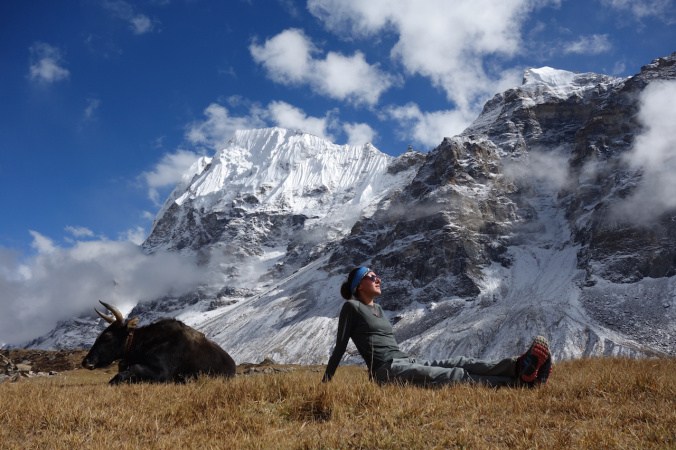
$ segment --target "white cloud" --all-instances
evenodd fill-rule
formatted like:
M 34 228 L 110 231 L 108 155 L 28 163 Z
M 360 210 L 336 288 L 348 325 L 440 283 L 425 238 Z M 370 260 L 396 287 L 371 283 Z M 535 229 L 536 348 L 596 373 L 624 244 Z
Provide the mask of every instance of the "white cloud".
M 29 232 L 33 238 L 32 247 L 40 253 L 47 254 L 53 253 L 56 248 L 52 240 L 35 231 L 30 230 Z
M 362 145 L 373 142 L 376 136 L 376 132 L 368 124 L 362 123 L 345 123 L 343 126 L 343 131 L 348 135 L 347 144 L 352 145 Z
M 137 35 L 144 34 L 153 30 L 153 24 L 151 20 L 146 16 L 142 14 L 137 14 L 130 18 L 129 20 L 132 31 Z
M 607 34 L 603 34 L 601 35 L 595 34 L 588 36 L 582 36 L 577 40 L 565 45 L 563 50 L 565 54 L 577 54 L 594 55 L 603 53 L 609 51 L 612 47 Z
M 157 27 L 157 21 L 154 21 L 144 14 L 136 12 L 136 11 L 133 5 L 123 0 L 105 0 L 100 4 L 116 18 L 126 21 L 134 34 L 139 35 L 154 31 Z
M 164 155 L 151 171 L 142 173 L 142 177 L 148 187 L 148 195 L 155 203 L 159 203 L 160 199 L 159 189 L 175 186 L 181 180 L 183 176 L 198 159 L 201 155 L 185 150 L 177 150 L 175 153 Z
M 388 89 L 393 83 L 392 78 L 379 70 L 377 66 L 369 65 L 361 52 L 356 52 L 353 56 L 349 57 L 333 52 L 329 52 L 324 60 L 315 61 L 314 65 L 316 70 L 308 74 L 311 85 L 316 86 L 318 91 L 332 98 L 343 100 L 353 100 L 357 103 L 364 103 L 372 105 L 377 103 L 382 93 Z
M 69 233 L 71 235 L 76 238 L 89 237 L 93 237 L 95 233 L 91 230 L 85 227 L 70 226 L 66 226 L 65 231 Z
M 611 72 L 611 74 L 619 76 L 625 72 L 627 67 L 625 61 L 616 61 Z
M 464 111 L 478 108 L 491 95 L 495 93 L 501 78 L 501 67 L 491 68 L 492 73 L 488 73 L 483 58 L 494 56 L 510 57 L 518 53 L 522 44 L 520 29 L 528 14 L 534 8 L 549 4 L 558 4 L 558 1 L 509 0 L 498 2 L 491 0 L 428 0 L 423 2 L 412 0 L 373 0 L 366 2 L 359 0 L 309 0 L 308 5 L 310 12 L 323 21 L 327 28 L 346 37 L 371 37 L 390 32 L 396 34 L 398 40 L 391 51 L 391 57 L 402 64 L 409 75 L 419 75 L 429 78 L 434 85 L 443 89 L 449 99 Z
M 127 241 L 133 243 L 137 245 L 141 245 L 144 241 L 146 237 L 146 231 L 144 228 L 139 226 L 128 230 L 120 235 L 120 241 Z
M 63 58 L 59 49 L 43 42 L 37 42 L 30 47 L 30 59 L 29 76 L 31 80 L 41 83 L 48 84 L 67 79 L 70 75 L 70 71 L 63 66 Z
M 329 52 L 324 59 L 317 59 L 312 56 L 320 52 L 302 31 L 297 29 L 289 29 L 268 40 L 261 46 L 254 43 L 250 47 L 251 54 L 255 61 L 264 66 L 270 78 L 279 83 L 289 85 L 298 85 L 307 84 L 317 93 L 336 99 L 374 105 L 380 97 L 393 83 L 392 77 L 381 71 L 377 66 L 369 64 L 361 52 L 356 52 L 351 57 L 334 52 Z
M 289 29 L 268 40 L 262 47 L 253 43 L 249 48 L 252 56 L 257 63 L 264 65 L 271 79 L 283 84 L 303 83 L 310 68 L 313 53 L 317 51 L 312 44 L 307 36 L 300 29 Z
M 566 150 L 562 147 L 561 149 L 531 149 L 526 158 L 513 162 L 508 159 L 503 160 L 504 167 L 503 170 L 506 176 L 520 183 L 524 183 L 528 184 L 536 181 L 547 187 L 553 192 L 557 192 L 568 185 L 570 181 L 570 176 L 568 159 L 570 154 L 570 150 Z
M 283 128 L 296 129 L 327 139 L 331 140 L 334 138 L 328 133 L 328 129 L 331 125 L 331 119 L 329 113 L 324 117 L 315 117 L 309 116 L 302 110 L 285 102 L 278 101 L 269 103 L 266 112 L 275 125 Z
M 404 106 L 392 107 L 385 110 L 385 113 L 392 119 L 396 120 L 400 125 L 402 139 L 411 138 L 414 142 L 422 144 L 426 146 L 430 149 L 439 145 L 445 137 L 451 137 L 460 133 L 471 121 L 474 117 L 473 113 L 459 110 L 453 110 L 429 112 L 424 112 L 420 110 L 419 106 L 413 103 L 410 103 Z
M 625 160 L 632 169 L 640 171 L 640 181 L 633 193 L 615 208 L 616 218 L 639 224 L 649 223 L 669 211 L 673 212 L 676 207 L 676 179 L 673 175 L 676 171 L 676 136 L 673 131 L 673 125 L 676 121 L 676 81 L 657 81 L 648 85 L 641 94 L 638 119 L 643 126 L 643 132 L 636 137 L 632 151 L 626 155 Z
M 31 231 L 38 254 L 22 264 L 8 250 L 0 249 L 0 342 L 17 344 L 44 334 L 56 325 L 57 321 L 74 317 L 94 307 L 98 299 L 104 299 L 118 305 L 130 305 L 139 301 L 158 298 L 163 295 L 179 295 L 192 289 L 205 277 L 202 269 L 198 269 L 191 258 L 175 253 L 161 253 L 147 255 L 136 245 L 130 242 L 116 241 L 98 241 L 78 242 L 67 248 L 56 247 L 49 238 Z
M 186 134 L 187 140 L 193 144 L 202 145 L 212 151 L 223 147 L 238 129 L 248 129 L 265 127 L 266 125 L 255 106 L 251 108 L 251 114 L 247 116 L 231 116 L 227 108 L 215 103 L 211 103 L 204 111 L 207 120 L 193 122 L 188 127 Z

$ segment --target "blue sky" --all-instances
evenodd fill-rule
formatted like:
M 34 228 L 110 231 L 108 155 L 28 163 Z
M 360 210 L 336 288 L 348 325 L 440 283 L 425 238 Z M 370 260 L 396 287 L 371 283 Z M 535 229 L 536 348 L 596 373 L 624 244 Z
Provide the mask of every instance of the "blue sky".
M 676 50 L 676 8 L 671 1 L 568 0 L 454 1 L 232 1 L 181 0 L 30 1 L 8 0 L 0 5 L 0 62 L 2 69 L 0 116 L 0 200 L 6 213 L 0 231 L 0 247 L 29 251 L 34 231 L 60 243 L 79 238 L 140 239 L 148 232 L 153 216 L 178 175 L 194 154 L 210 154 L 234 129 L 275 125 L 303 129 L 341 144 L 370 142 L 386 153 L 397 155 L 411 145 L 426 152 L 445 137 L 460 132 L 494 93 L 519 83 L 524 68 L 546 66 L 567 70 L 629 76 L 653 59 Z
M 340 144 L 370 142 L 387 154 L 398 155 L 410 145 L 421 151 L 431 150 L 446 136 L 457 134 L 477 116 L 484 102 L 498 92 L 520 84 L 524 68 L 548 66 L 578 72 L 594 72 L 625 77 L 637 73 L 642 65 L 676 50 L 676 6 L 673 0 L 284 0 L 137 0 L 7 0 L 0 2 L 0 203 L 3 211 L 0 229 L 0 276 L 27 297 L 26 288 L 16 286 L 34 278 L 43 256 L 57 252 L 67 259 L 86 242 L 99 249 L 142 242 L 158 209 L 184 169 L 200 155 L 212 155 L 235 129 L 274 126 L 302 129 Z

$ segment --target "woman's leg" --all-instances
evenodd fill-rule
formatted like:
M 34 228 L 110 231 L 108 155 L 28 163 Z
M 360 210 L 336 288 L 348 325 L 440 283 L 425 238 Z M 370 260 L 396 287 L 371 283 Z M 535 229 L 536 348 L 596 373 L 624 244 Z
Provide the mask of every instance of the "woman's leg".
M 436 367 L 453 368 L 460 368 L 473 375 L 490 376 L 516 377 L 516 358 L 506 358 L 496 361 L 487 361 L 461 356 L 443 360 L 417 361 L 422 364 Z
M 393 360 L 388 366 L 379 369 L 376 373 L 376 379 L 381 382 L 403 382 L 426 386 L 434 386 L 455 383 L 475 383 L 484 384 L 490 386 L 513 386 L 518 384 L 518 380 L 513 376 L 503 376 L 495 374 L 490 375 L 486 374 L 481 375 L 472 373 L 461 367 L 433 365 L 426 361 L 419 362 L 412 358 L 402 358 Z

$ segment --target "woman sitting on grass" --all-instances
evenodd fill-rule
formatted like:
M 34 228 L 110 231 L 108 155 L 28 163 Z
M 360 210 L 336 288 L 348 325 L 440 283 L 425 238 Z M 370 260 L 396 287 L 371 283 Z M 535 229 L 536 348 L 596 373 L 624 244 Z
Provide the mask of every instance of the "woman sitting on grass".
M 547 340 L 541 336 L 536 337 L 528 350 L 522 356 L 490 362 L 461 356 L 439 361 L 418 360 L 401 351 L 394 337 L 391 324 L 384 316 L 381 306 L 375 303 L 374 299 L 381 294 L 381 279 L 367 267 L 357 267 L 350 272 L 346 282 L 341 285 L 341 295 L 347 300 L 341 309 L 338 326 L 336 344 L 323 377 L 323 383 L 331 380 L 351 338 L 367 366 L 369 371 L 369 377 L 380 383 L 401 382 L 427 386 L 434 386 L 460 382 L 479 383 L 490 386 L 525 386 L 532 387 L 545 384 L 551 372 L 552 362 Z

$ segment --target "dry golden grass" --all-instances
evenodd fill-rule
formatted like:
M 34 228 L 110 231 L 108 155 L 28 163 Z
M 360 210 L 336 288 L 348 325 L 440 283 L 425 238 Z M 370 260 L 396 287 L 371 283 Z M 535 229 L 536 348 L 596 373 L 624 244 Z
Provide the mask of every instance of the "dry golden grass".
M 320 384 L 321 372 L 306 370 L 273 374 L 240 375 L 231 380 L 203 379 L 184 385 L 132 385 L 113 387 L 106 385 L 113 371 L 70 371 L 51 378 L 36 378 L 0 385 L 0 448 L 70 448 L 263 448 L 399 448 L 532 448 L 555 449 L 583 448 L 598 449 L 676 448 L 676 359 L 635 360 L 623 359 L 590 359 L 563 362 L 557 365 L 548 385 L 540 389 L 493 389 L 463 385 L 435 389 L 395 386 L 380 387 L 368 381 L 364 368 L 340 367 L 332 383 Z

